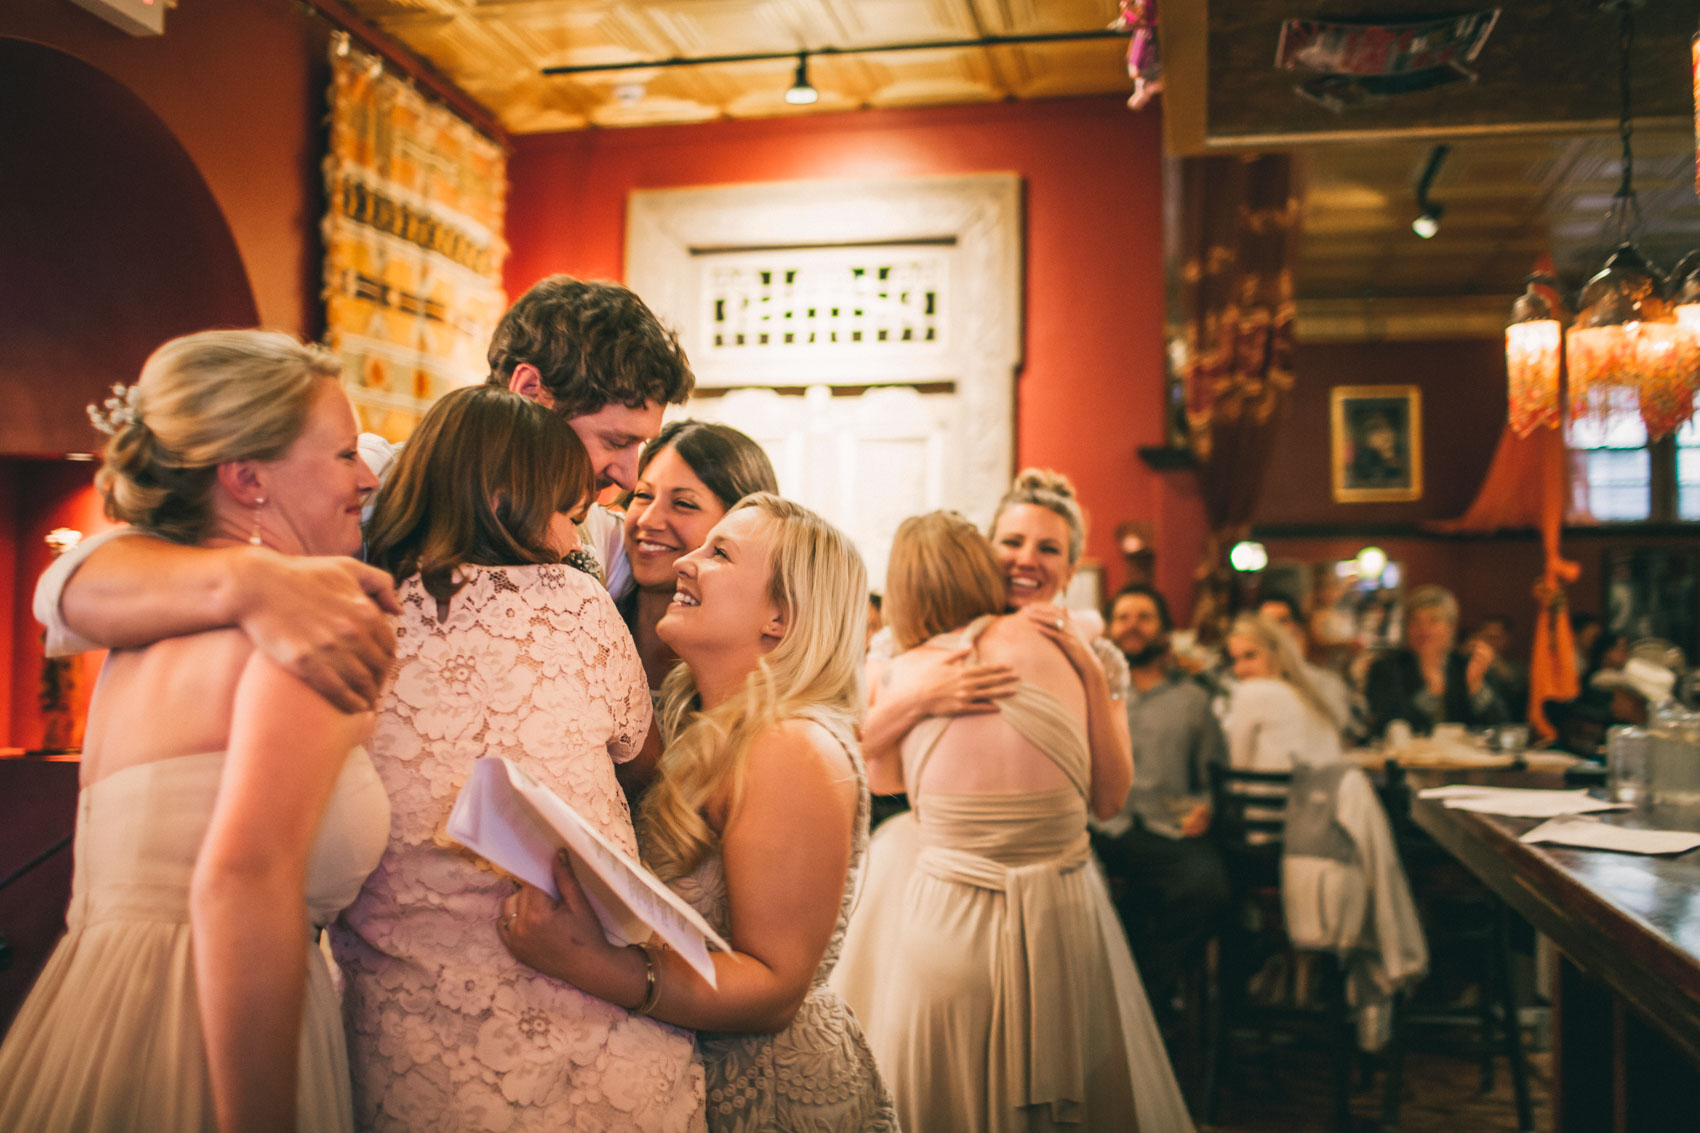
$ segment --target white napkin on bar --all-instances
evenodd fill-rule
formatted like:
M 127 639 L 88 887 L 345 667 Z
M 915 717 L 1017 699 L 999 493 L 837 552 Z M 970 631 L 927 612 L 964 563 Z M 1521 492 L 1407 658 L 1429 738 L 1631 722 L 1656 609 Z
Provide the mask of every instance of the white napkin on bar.
M 1460 785 L 1448 785 L 1419 791 L 1419 798 L 1441 798 L 1447 808 L 1504 816 L 1542 818 L 1602 811 L 1630 809 L 1628 804 L 1609 802 L 1590 797 L 1585 789 L 1569 790 L 1551 790 Z
M 1527 843 L 1543 843 L 1650 855 L 1681 854 L 1700 847 L 1700 834 L 1677 831 L 1631 829 L 1608 824 L 1589 817 L 1565 816 L 1551 819 L 1521 836 L 1520 841 Z

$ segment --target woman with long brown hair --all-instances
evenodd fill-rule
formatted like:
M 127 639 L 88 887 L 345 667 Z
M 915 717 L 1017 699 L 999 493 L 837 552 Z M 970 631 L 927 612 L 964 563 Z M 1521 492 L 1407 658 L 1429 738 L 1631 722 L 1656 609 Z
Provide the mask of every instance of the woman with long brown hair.
M 401 606 L 395 679 L 381 707 L 370 749 L 395 811 L 390 843 L 376 871 L 333 935 L 335 954 L 348 976 L 347 1008 L 357 1120 L 368 1129 L 506 1130 L 511 1128 L 688 1130 L 701 1127 L 704 1089 L 689 1035 L 566 986 L 510 957 L 497 932 L 499 910 L 513 883 L 476 862 L 440 832 L 454 799 L 479 756 L 502 756 L 563 798 L 614 843 L 635 855 L 637 842 L 614 764 L 634 757 L 650 725 L 651 709 L 635 650 L 609 596 L 592 576 L 560 562 L 572 539 L 570 518 L 592 491 L 591 469 L 582 444 L 564 420 L 518 394 L 487 386 L 453 391 L 434 405 L 403 450 L 396 470 L 376 501 L 368 531 L 370 559 L 396 574 Z

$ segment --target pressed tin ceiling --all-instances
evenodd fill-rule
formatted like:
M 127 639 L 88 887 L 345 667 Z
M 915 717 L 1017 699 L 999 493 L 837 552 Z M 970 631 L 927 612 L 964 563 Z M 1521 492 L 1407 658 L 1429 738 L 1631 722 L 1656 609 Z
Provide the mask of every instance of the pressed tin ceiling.
M 1308 341 L 1496 336 L 1525 275 L 1544 252 L 1573 287 L 1595 268 L 1608 250 L 1603 221 L 1619 176 L 1616 24 L 1590 0 L 1501 0 L 1501 16 L 1473 66 L 1479 80 L 1381 100 L 1336 114 L 1292 92 L 1310 73 L 1277 70 L 1274 59 L 1281 21 L 1289 16 L 1396 23 L 1496 6 L 1449 0 L 1338 0 L 1325 6 L 1280 0 L 1172 0 L 1162 8 L 1165 95 L 1144 113 L 1163 113 L 1171 153 L 1283 149 L 1295 154 L 1305 209 L 1296 276 L 1300 334 Z M 345 0 L 349 8 L 426 60 L 516 134 L 900 107 L 1129 93 L 1122 39 L 809 58 L 810 78 L 822 97 L 811 107 L 784 103 L 796 59 L 549 77 L 542 69 L 712 55 L 810 51 L 891 43 L 1102 30 L 1114 20 L 1116 0 Z M 1696 0 L 1649 0 L 1637 13 L 1632 76 L 1636 182 L 1642 208 L 1641 246 L 1662 268 L 1699 243 L 1687 46 L 1700 16 Z M 1447 209 L 1438 236 L 1425 242 L 1411 233 L 1416 181 L 1436 140 L 1453 146 L 1430 192 Z
M 694 67 L 659 68 L 545 77 L 542 69 L 730 54 L 785 53 L 908 42 L 1103 30 L 1116 18 L 1116 0 L 554 0 L 348 0 L 349 8 L 432 64 L 515 134 L 844 111 L 862 108 L 976 103 L 1129 92 L 1123 39 L 809 58 L 809 74 L 821 97 L 812 107 L 790 107 L 783 97 L 793 78 L 796 58 Z

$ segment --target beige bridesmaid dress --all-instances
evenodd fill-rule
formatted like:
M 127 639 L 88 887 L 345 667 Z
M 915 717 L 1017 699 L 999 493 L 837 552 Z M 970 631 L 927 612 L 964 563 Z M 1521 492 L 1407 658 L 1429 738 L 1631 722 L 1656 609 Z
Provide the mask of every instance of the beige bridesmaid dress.
M 1047 755 L 1070 781 L 1064 788 L 1013 794 L 930 794 L 916 790 L 924 768 L 951 718 L 928 718 L 912 733 L 918 752 L 905 773 L 916 822 L 900 839 L 915 844 L 910 869 L 887 868 L 877 884 L 902 887 L 900 901 L 871 889 L 862 900 L 878 931 L 851 933 L 841 987 L 862 1018 L 870 1044 L 893 1093 L 903 1128 L 931 1133 L 1071 1129 L 1164 1132 L 1193 1129 L 1108 893 L 1090 854 L 1087 828 L 1090 758 L 1082 723 L 1050 694 L 1024 682 L 1001 706 L 1002 722 Z M 979 621 L 966 632 L 972 641 L 988 623 Z

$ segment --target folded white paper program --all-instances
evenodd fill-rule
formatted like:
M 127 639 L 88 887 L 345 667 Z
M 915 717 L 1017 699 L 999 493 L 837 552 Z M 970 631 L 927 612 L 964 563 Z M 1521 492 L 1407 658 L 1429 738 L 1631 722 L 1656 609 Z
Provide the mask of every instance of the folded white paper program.
M 1700 835 L 1689 832 L 1633 829 L 1616 826 L 1585 817 L 1561 817 L 1551 819 L 1521 836 L 1520 841 L 1527 843 L 1546 843 L 1651 855 L 1680 854 L 1700 847 Z
M 492 863 L 558 898 L 550 862 L 559 848 L 566 847 L 575 874 L 611 942 L 625 945 L 648 939 L 652 932 L 676 950 L 712 987 L 717 983 L 709 946 L 730 952 L 732 948 L 697 912 L 638 862 L 608 839 L 554 793 L 504 758 L 479 758 L 461 790 L 446 825 L 448 834 Z

